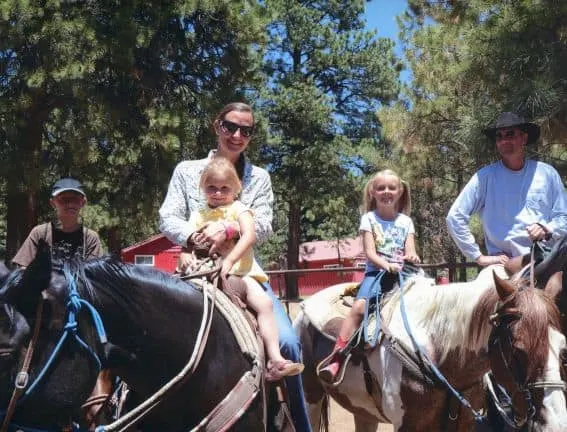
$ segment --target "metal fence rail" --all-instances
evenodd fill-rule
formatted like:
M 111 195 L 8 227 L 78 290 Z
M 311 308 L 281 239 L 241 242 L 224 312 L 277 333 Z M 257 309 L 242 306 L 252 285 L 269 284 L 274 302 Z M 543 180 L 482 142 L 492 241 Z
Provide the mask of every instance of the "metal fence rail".
M 338 267 L 340 268 L 300 269 L 270 270 L 266 272 L 270 278 L 270 283 L 273 289 L 284 302 L 295 302 L 320 290 L 332 285 L 343 282 L 359 281 L 363 278 L 364 268 L 358 267 Z M 444 263 L 436 264 L 422 264 L 418 265 L 431 277 L 434 278 L 440 283 L 454 282 L 458 279 L 462 281 L 469 280 L 476 276 L 480 268 L 476 263 L 458 263 L 454 264 Z M 297 275 L 298 297 L 295 298 L 288 296 L 288 290 L 286 284 L 286 275 L 293 274 Z

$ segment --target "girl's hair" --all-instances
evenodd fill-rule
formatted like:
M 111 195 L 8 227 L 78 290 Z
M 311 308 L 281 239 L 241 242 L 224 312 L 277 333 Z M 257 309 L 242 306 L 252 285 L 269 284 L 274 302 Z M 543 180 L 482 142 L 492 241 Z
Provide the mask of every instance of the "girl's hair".
M 401 179 L 397 173 L 390 169 L 386 169 L 378 172 L 366 183 L 363 194 L 363 205 L 364 213 L 374 210 L 377 206 L 376 199 L 371 195 L 377 178 L 383 176 L 390 175 L 398 178 L 401 190 L 401 195 L 398 201 L 397 210 L 399 212 L 408 215 L 411 213 L 411 200 L 409 184 L 405 181 Z
M 214 156 L 210 162 L 205 167 L 201 175 L 199 186 L 201 190 L 205 189 L 207 184 L 211 179 L 218 178 L 226 179 L 227 183 L 233 188 L 235 198 L 240 194 L 242 186 L 234 165 L 227 158 L 220 156 Z

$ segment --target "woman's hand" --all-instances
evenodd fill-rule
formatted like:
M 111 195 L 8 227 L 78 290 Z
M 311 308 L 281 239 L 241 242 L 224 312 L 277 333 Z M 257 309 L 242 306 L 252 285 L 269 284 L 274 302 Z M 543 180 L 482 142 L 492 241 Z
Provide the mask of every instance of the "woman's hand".
M 210 244 L 209 253 L 212 256 L 216 252 L 217 252 L 221 245 L 225 242 L 226 238 L 225 226 L 223 222 L 219 221 L 220 222 L 209 222 L 204 225 L 200 230 L 196 232 L 192 235 L 192 239 L 195 243 L 200 244 Z

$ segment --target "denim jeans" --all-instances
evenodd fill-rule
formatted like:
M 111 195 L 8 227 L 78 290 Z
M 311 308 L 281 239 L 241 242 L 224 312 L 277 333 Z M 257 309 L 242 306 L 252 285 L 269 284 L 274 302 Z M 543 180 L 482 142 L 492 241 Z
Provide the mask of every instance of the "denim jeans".
M 273 302 L 273 308 L 276 321 L 278 328 L 280 348 L 283 357 L 292 361 L 297 362 L 301 361 L 301 345 L 282 304 L 276 296 L 268 282 L 262 285 Z M 290 410 L 294 425 L 297 432 L 311 432 L 311 428 L 306 407 L 301 376 L 300 375 L 285 378 L 290 401 Z

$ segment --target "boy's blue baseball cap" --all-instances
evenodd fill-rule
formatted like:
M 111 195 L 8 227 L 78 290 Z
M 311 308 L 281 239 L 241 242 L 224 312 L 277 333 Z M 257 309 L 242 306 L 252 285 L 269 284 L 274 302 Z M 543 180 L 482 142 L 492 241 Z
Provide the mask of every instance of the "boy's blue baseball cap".
M 63 192 L 67 191 L 71 191 L 76 192 L 86 197 L 86 195 L 82 187 L 81 183 L 77 180 L 73 178 L 62 178 L 55 183 L 52 189 L 52 196 L 54 197 Z

